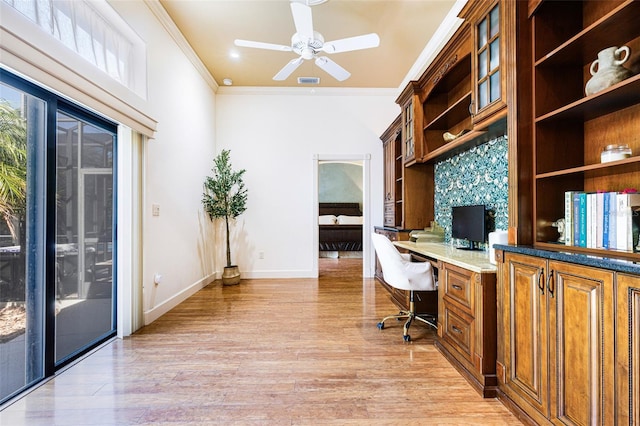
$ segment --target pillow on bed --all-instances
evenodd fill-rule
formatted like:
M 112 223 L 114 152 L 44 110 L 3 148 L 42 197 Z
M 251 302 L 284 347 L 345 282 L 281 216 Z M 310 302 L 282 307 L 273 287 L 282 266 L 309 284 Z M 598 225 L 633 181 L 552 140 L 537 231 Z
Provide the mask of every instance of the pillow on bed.
M 334 215 L 320 215 L 319 218 L 319 225 L 335 225 L 337 222 L 337 217 Z
M 363 223 L 363 221 L 362 216 L 355 216 L 339 215 L 337 218 L 337 223 L 341 225 L 358 225 Z

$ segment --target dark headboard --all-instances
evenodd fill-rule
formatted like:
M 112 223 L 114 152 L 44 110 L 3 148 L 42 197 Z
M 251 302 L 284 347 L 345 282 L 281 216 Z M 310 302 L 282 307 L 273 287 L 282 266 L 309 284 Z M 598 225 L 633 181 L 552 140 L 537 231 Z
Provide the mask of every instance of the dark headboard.
M 363 216 L 358 203 L 345 203 L 337 202 L 335 203 L 319 203 L 319 215 L 333 215 L 337 216 L 341 215 L 352 216 Z

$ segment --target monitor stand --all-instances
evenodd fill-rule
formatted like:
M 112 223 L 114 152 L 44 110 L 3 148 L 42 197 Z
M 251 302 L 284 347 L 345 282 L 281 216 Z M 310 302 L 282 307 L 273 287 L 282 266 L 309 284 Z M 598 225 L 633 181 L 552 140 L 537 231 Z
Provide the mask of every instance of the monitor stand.
M 469 246 L 465 246 L 455 247 L 460 250 L 475 251 L 482 251 L 478 244 L 473 241 L 469 241 Z

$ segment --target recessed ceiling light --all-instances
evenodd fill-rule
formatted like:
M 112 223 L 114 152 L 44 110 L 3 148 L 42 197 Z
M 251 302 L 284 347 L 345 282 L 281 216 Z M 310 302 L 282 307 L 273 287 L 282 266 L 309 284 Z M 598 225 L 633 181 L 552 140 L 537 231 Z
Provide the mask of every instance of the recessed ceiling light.
M 224 78 L 223 80 L 223 84 L 227 86 L 231 86 L 233 83 L 232 79 L 230 78 Z
M 236 51 L 231 51 L 229 55 L 231 56 L 229 57 L 235 58 L 239 58 L 240 56 L 240 54 Z

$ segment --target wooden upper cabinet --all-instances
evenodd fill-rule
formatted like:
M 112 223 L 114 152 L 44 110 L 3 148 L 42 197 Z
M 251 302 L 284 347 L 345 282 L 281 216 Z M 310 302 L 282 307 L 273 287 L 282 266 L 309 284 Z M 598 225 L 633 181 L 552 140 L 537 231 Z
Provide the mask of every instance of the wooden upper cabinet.
M 409 83 L 397 99 L 396 101 L 400 106 L 402 110 L 402 135 L 404 160 L 405 164 L 410 165 L 421 159 L 423 154 L 423 140 L 422 135 L 423 117 L 420 109 L 419 96 L 419 87 L 416 81 Z
M 465 143 L 477 136 L 477 132 L 473 132 L 473 125 L 469 108 L 472 96 L 472 91 L 470 75 L 471 63 L 471 53 L 469 25 L 463 24 L 435 59 L 433 63 L 419 81 L 421 90 L 420 103 L 420 110 L 423 115 L 424 126 L 421 128 L 424 146 L 421 161 L 425 162 L 436 160 L 445 154 L 453 151 L 457 148 L 463 148 Z
M 474 124 L 480 124 L 502 117 L 497 113 L 506 113 L 506 91 L 505 64 L 504 60 L 505 56 L 504 28 L 507 21 L 506 12 L 508 8 L 515 7 L 514 2 L 501 2 L 496 0 L 491 2 L 481 1 L 468 2 L 460 13 L 460 17 L 466 20 L 471 27 L 472 47 L 473 45 L 471 60 L 472 98 L 470 108 Z
M 380 137 L 383 143 L 384 187 L 384 226 L 389 227 L 396 227 L 400 225 L 402 219 L 403 189 L 403 175 L 402 140 L 402 115 L 399 115 L 394 121 Z

